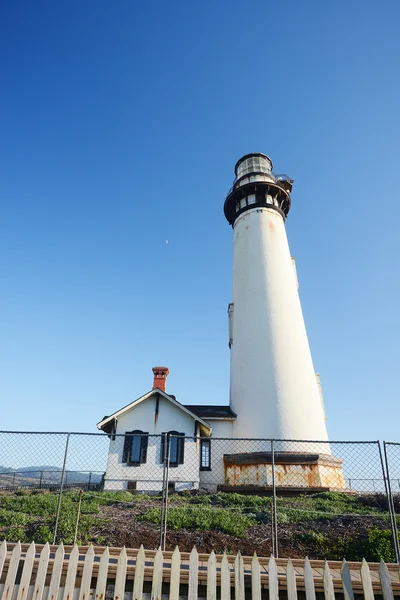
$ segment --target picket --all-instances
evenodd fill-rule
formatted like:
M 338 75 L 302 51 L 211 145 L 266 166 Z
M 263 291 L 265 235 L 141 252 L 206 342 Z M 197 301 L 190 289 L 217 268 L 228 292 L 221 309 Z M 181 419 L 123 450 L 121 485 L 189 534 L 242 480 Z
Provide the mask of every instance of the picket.
M 376 594 L 387 600 L 393 600 L 400 592 L 400 584 L 396 566 L 384 563 L 368 565 L 365 559 L 362 563 L 328 562 L 293 559 L 258 558 L 256 552 L 252 558 L 242 556 L 239 551 L 234 557 L 224 553 L 218 560 L 213 550 L 209 555 L 199 554 L 194 547 L 190 553 L 180 551 L 178 546 L 173 552 L 146 550 L 141 546 L 139 550 L 88 546 L 80 549 L 77 545 L 67 547 L 16 543 L 7 545 L 5 541 L 0 546 L 0 592 L 0 600 L 93 600 L 106 600 L 109 596 L 106 589 L 108 583 L 114 588 L 112 596 L 116 600 L 150 600 L 163 600 L 167 597 L 162 595 L 163 575 L 165 583 L 169 582 L 169 589 L 164 590 L 169 600 L 179 600 L 187 585 L 187 600 L 199 600 L 199 586 L 207 585 L 206 600 L 230 600 L 234 590 L 234 600 L 244 600 L 251 584 L 251 600 L 262 600 L 262 588 L 268 588 L 269 600 L 279 600 L 279 587 L 287 591 L 287 600 L 298 600 L 298 590 L 305 590 L 306 600 L 316 600 L 316 593 L 324 592 L 325 600 L 335 600 L 335 594 L 343 595 L 344 600 L 352 600 L 362 592 L 364 600 L 373 600 Z M 152 581 L 151 595 L 144 591 L 144 581 Z M 133 582 L 133 592 L 125 591 L 128 579 Z M 96 580 L 96 590 L 91 589 L 92 580 Z M 49 588 L 44 587 L 50 578 Z M 59 586 L 65 580 L 64 588 Z
M 279 600 L 278 574 L 277 570 L 277 566 L 275 558 L 272 555 L 268 563 L 269 583 L 269 600 Z
M 106 595 L 106 590 L 107 580 L 109 561 L 109 551 L 106 547 L 101 556 L 100 560 L 95 593 L 95 600 L 104 600 Z
M 234 564 L 235 578 L 235 600 L 245 600 L 245 595 L 244 572 L 244 567 L 243 558 L 239 550 L 236 556 Z
M 221 563 L 221 600 L 230 600 L 231 598 L 230 570 L 228 559 L 226 553 L 224 552 Z
M 170 589 L 170 596 L 169 600 L 179 600 L 180 582 L 180 570 L 181 560 L 180 551 L 177 545 L 172 555 L 171 564 Z
M 314 581 L 313 571 L 308 557 L 306 557 L 304 567 L 304 580 L 306 596 L 306 600 L 316 600 L 315 586 Z
M 4 540 L 1 545 L 0 548 L 0 578 L 1 578 L 3 571 L 3 569 L 7 553 L 7 544 L 5 540 Z
M 14 588 L 16 576 L 20 559 L 21 551 L 21 544 L 19 541 L 14 547 L 11 557 L 4 586 L 1 600 L 11 600 Z
M 163 553 L 162 552 L 161 547 L 159 547 L 156 554 L 154 559 L 153 574 L 152 588 L 151 595 L 151 600 L 161 600 L 162 586 L 163 557 Z
M 144 577 L 144 573 L 145 561 L 146 559 L 144 550 L 143 545 L 141 545 L 136 557 L 136 563 L 134 583 L 133 592 L 133 600 L 141 600 L 143 591 Z
M 57 600 L 58 596 L 61 577 L 64 560 L 64 547 L 62 543 L 61 543 L 56 551 L 50 583 L 48 596 L 48 600 Z
M 296 576 L 292 561 L 289 559 L 287 563 L 286 573 L 287 587 L 287 594 L 288 600 L 297 600 L 297 595 Z
M 42 600 L 44 592 L 44 588 L 46 580 L 48 565 L 50 554 L 50 548 L 47 542 L 43 547 L 43 548 L 40 554 L 38 569 L 36 576 L 35 581 L 33 596 L 32 600 Z
M 212 551 L 208 559 L 207 564 L 207 600 L 216 600 L 217 596 L 217 585 L 216 570 L 217 566 L 215 553 Z
M 28 594 L 29 588 L 33 567 L 35 556 L 35 544 L 32 542 L 28 550 L 25 555 L 23 569 L 20 582 L 17 596 L 17 600 L 26 600 Z
M 190 554 L 189 569 L 189 581 L 188 596 L 188 600 L 197 600 L 198 596 L 198 554 L 197 550 L 194 546 Z
M 352 583 L 350 570 L 348 564 L 344 558 L 343 560 L 341 570 L 341 576 L 344 596 L 344 600 L 354 600 L 354 595 Z
M 70 552 L 69 561 L 63 597 L 64 600 L 73 600 L 74 596 L 76 576 L 77 567 L 79 558 L 79 550 L 77 545 L 75 544 L 71 553 Z
M 260 566 L 257 555 L 255 552 L 252 559 L 251 568 L 251 574 L 252 600 L 261 600 L 261 585 Z
M 114 600 L 123 600 L 124 598 L 126 578 L 127 562 L 127 554 L 124 546 L 121 551 L 118 559 L 117 568 L 114 591 Z
M 325 600 L 335 600 L 334 586 L 333 585 L 332 575 L 328 565 L 327 561 L 325 561 L 323 573 L 324 591 L 325 596 Z
M 370 571 L 369 567 L 364 558 L 361 567 L 361 576 L 364 595 L 365 600 L 374 600 L 374 595 Z
M 379 576 L 384 600 L 394 600 L 394 597 L 390 577 L 387 567 L 383 560 L 381 559 L 379 569 Z
M 82 579 L 80 587 L 80 591 L 79 600 L 88 600 L 90 592 L 93 567 L 94 559 L 95 555 L 93 545 L 90 545 L 85 557 Z

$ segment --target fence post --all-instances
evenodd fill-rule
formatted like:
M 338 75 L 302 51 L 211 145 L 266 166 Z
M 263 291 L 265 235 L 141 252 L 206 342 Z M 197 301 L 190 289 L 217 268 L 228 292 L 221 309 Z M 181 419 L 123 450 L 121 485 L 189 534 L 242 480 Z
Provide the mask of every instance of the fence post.
M 274 440 L 271 440 L 272 470 L 272 475 L 273 497 L 273 523 L 274 539 L 273 543 L 274 555 L 276 559 L 279 555 L 278 542 L 278 526 L 277 519 L 278 521 L 277 510 L 276 485 L 275 476 L 275 459 Z
M 88 490 L 90 490 L 91 483 L 92 473 L 92 472 L 89 473 L 88 486 Z
M 383 464 L 381 448 L 380 441 L 379 444 L 379 448 L 382 466 L 384 477 L 385 487 L 391 521 L 391 525 L 395 554 L 397 563 L 400 564 L 400 551 L 398 533 L 395 510 L 394 508 L 393 497 L 391 489 L 390 474 L 386 448 L 386 443 L 384 440 L 383 444 L 384 450 L 384 454 L 386 470 L 386 477 Z
M 70 433 L 67 434 L 64 456 L 62 471 L 60 485 L 57 508 L 56 517 L 53 540 L 53 545 L 56 545 L 56 540 L 58 528 L 59 519 L 61 506 L 61 502 L 63 489 L 67 458 L 70 435 Z
M 165 503 L 164 514 L 163 537 L 163 545 L 162 549 L 165 551 L 166 544 L 167 524 L 168 505 L 169 483 L 169 477 L 170 455 L 170 449 L 171 445 L 170 440 L 170 433 L 167 433 L 166 462 L 166 480 L 165 499 L 164 497 Z
M 79 495 L 77 513 L 76 524 L 74 538 L 74 546 L 77 542 L 78 530 L 80 517 L 81 509 L 82 498 L 83 494 L 83 490 L 81 488 L 79 491 Z
M 161 507 L 160 524 L 160 541 L 159 545 L 162 549 L 163 545 L 164 525 L 165 502 L 166 486 L 166 464 L 167 460 L 166 453 L 165 441 L 165 437 L 162 436 L 166 434 L 162 434 L 160 438 L 160 449 L 163 453 L 162 457 L 163 463 L 163 468 L 162 491 Z
M 40 472 L 40 473 L 39 489 L 42 489 L 43 473 L 42 469 Z

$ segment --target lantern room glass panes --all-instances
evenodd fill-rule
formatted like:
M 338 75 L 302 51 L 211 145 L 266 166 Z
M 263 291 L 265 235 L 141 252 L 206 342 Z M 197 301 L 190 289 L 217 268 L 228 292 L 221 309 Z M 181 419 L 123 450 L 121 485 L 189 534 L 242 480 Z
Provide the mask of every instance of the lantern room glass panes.
M 255 156 L 246 159 L 240 163 L 237 169 L 237 178 L 239 178 L 250 173 L 256 172 L 260 172 L 268 174 L 271 174 L 271 164 L 269 160 L 265 157 L 261 156 Z

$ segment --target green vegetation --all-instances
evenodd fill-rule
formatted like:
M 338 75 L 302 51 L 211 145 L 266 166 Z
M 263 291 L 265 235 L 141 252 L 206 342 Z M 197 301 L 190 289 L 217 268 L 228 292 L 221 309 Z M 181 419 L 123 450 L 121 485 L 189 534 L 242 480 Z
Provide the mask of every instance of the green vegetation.
M 319 556 L 333 560 L 341 560 L 345 557 L 351 560 L 361 561 L 364 557 L 367 561 L 376 561 L 382 559 L 386 562 L 395 562 L 395 555 L 392 546 L 392 540 L 391 531 L 387 529 L 382 530 L 374 527 L 367 532 L 366 538 L 356 539 L 353 537 L 331 539 L 325 534 L 312 532 L 308 534 L 299 534 L 295 537 L 302 543 L 312 544 L 316 546 Z
M 168 510 L 167 521 L 168 527 L 175 529 L 189 528 L 193 528 L 201 530 L 217 530 L 229 534 L 242 537 L 252 525 L 256 524 L 256 519 L 250 517 L 239 513 L 235 513 L 219 508 L 192 507 L 182 508 L 171 508 Z M 161 521 L 161 510 L 158 508 L 153 508 L 146 511 L 141 518 L 159 525 Z
M 55 523 L 58 495 L 50 492 L 32 492 L 24 490 L 12 495 L 8 494 L 0 495 L 0 536 L 11 541 L 29 542 L 33 540 L 38 543 L 52 542 Z M 109 505 L 113 503 L 145 501 L 145 497 L 134 496 L 128 492 L 121 492 L 96 494 L 88 492 L 84 496 L 81 508 L 78 531 L 78 542 L 85 545 L 94 539 L 91 533 L 92 527 L 104 521 L 99 515 L 101 507 Z M 79 492 L 74 492 L 63 493 L 58 531 L 58 538 L 65 543 L 73 543 L 77 516 Z
M 392 543 L 385 497 L 379 495 L 361 497 L 339 493 L 321 493 L 319 494 L 277 499 L 278 530 L 281 551 L 288 555 L 336 559 L 359 560 L 364 557 L 368 560 L 394 560 Z M 214 547 L 222 550 L 226 547 L 251 552 L 269 554 L 271 534 L 272 499 L 268 497 L 223 493 L 208 494 L 186 492 L 169 496 L 168 529 L 182 549 L 195 542 L 199 549 L 207 551 Z M 159 538 L 158 530 L 161 518 L 160 497 L 122 492 L 84 492 L 78 529 L 78 544 L 91 543 L 117 545 L 142 543 L 154 548 Z M 7 493 L 0 494 L 0 537 L 13 541 L 28 542 L 34 540 L 38 543 L 52 542 L 58 498 L 58 493 L 21 491 L 13 494 Z M 57 540 L 69 544 L 73 542 L 77 517 L 79 493 L 75 490 L 63 493 Z

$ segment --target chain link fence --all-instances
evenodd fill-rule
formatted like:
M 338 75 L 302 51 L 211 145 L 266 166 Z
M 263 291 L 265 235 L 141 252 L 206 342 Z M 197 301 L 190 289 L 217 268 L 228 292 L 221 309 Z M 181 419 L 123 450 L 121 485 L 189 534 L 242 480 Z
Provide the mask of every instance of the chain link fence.
M 247 554 L 256 551 L 265 555 L 293 555 L 295 549 L 314 558 L 367 555 L 373 544 L 386 544 L 385 559 L 400 559 L 396 520 L 400 507 L 400 444 L 384 443 L 383 452 L 379 442 L 337 442 L 189 437 L 174 431 L 157 436 L 133 430 L 125 435 L 73 433 L 0 432 L 0 535 L 13 541 L 18 539 L 70 543 L 75 542 L 138 546 L 144 541 L 147 546 L 172 549 L 176 543 L 184 550 L 184 534 L 188 536 L 187 547 L 240 550 Z M 18 501 L 18 516 L 15 510 Z

